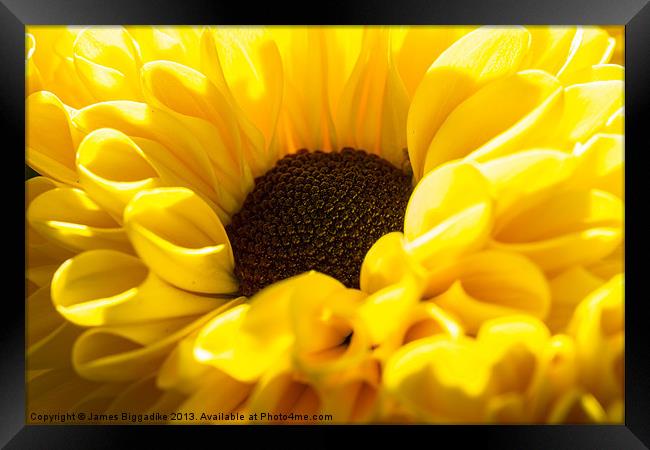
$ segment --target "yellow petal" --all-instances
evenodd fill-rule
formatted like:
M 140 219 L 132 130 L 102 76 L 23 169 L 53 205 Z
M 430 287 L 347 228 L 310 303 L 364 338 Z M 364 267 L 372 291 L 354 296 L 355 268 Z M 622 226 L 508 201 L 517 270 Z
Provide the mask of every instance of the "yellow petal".
M 487 181 L 475 167 L 469 164 L 461 163 L 446 165 L 428 174 L 419 182 L 411 196 L 405 213 L 404 234 L 407 241 L 407 250 L 425 266 L 431 268 L 439 264 L 448 262 L 469 251 L 479 248 L 484 244 L 490 229 L 492 218 L 492 201 L 489 194 L 489 186 Z
M 88 134 L 80 144 L 77 153 L 76 162 L 81 184 L 88 194 L 121 224 L 124 208 L 131 198 L 139 191 L 156 187 L 160 184 L 160 176 L 147 160 L 137 145 L 127 136 L 117 130 L 107 129 L 99 129 Z
M 576 149 L 577 163 L 575 174 L 572 179 L 572 185 L 583 188 L 593 188 L 607 191 L 619 197 L 623 197 L 624 183 L 624 141 L 622 135 L 597 133 L 583 145 Z
M 94 391 L 101 385 L 92 381 L 84 379 L 74 372 L 72 368 L 50 370 L 31 379 L 26 387 L 26 403 L 31 411 L 36 411 L 40 414 L 44 413 L 59 414 L 63 411 L 73 411 L 73 407 L 81 400 Z M 43 421 L 31 420 L 31 413 L 27 418 L 34 423 L 47 423 Z M 61 423 L 65 422 L 65 418 L 59 421 L 54 421 L 54 423 Z M 75 421 L 69 420 L 66 423 Z
M 605 124 L 601 129 L 601 132 L 606 133 L 611 133 L 623 135 L 624 133 L 624 107 L 621 107 L 608 118 Z
M 158 189 L 142 191 L 133 198 L 124 211 L 125 229 L 136 251 L 153 272 L 174 286 L 194 292 L 227 294 L 235 292 L 238 288 L 238 283 L 233 274 L 234 266 L 234 259 L 228 238 L 221 222 L 212 209 L 197 195 L 185 188 L 160 188 Z
M 491 368 L 486 354 L 474 341 L 464 338 L 452 340 L 445 336 L 436 336 L 416 341 L 401 347 L 389 361 L 384 371 L 384 387 L 393 395 L 400 400 L 403 405 L 418 416 L 421 420 L 448 423 L 469 423 L 482 422 L 484 415 L 485 400 L 491 393 L 490 382 Z
M 62 247 L 55 242 L 47 239 L 36 231 L 26 219 L 26 244 L 27 248 L 26 261 L 27 265 L 26 276 L 29 282 L 39 286 L 49 285 L 51 278 L 58 267 L 62 262 L 74 255 L 74 252 L 68 250 Z M 61 186 L 61 184 L 45 177 L 35 177 L 25 181 L 25 209 L 27 210 L 32 201 L 43 193 Z
M 72 55 L 77 72 L 90 92 L 100 101 L 115 100 L 137 100 L 141 98 L 138 74 L 140 64 L 140 58 L 137 44 L 124 28 L 97 27 L 85 29 L 78 34 L 75 41 Z
M 323 406 L 323 413 L 330 413 L 333 420 L 325 423 L 337 423 L 342 424 L 370 422 L 375 415 L 378 408 L 381 394 L 380 385 L 380 366 L 374 360 L 369 360 L 360 366 L 355 378 L 337 384 L 322 394 Z
M 545 318 L 550 305 L 550 294 L 548 285 L 541 271 L 527 259 L 518 255 L 504 252 L 484 251 L 464 258 L 460 261 L 458 279 L 449 290 L 434 299 L 435 303 L 458 318 L 469 333 L 475 333 L 484 321 L 498 317 L 520 313 L 525 313 L 538 318 Z
M 214 366 L 236 379 L 245 382 L 255 381 L 269 368 L 288 352 L 295 339 L 291 318 L 290 307 L 291 302 L 305 301 L 312 295 L 313 301 L 326 298 L 343 287 L 339 282 L 325 275 L 313 271 L 273 284 L 257 293 L 248 304 L 238 306 L 216 318 L 204 327 L 197 338 L 194 351 L 195 356 L 198 360 Z
M 593 395 L 583 392 L 580 388 L 575 388 L 562 396 L 555 404 L 547 419 L 548 423 L 554 424 L 559 423 L 572 424 L 595 423 L 602 423 L 607 421 L 607 417 L 605 412 L 599 402 Z
M 593 65 L 600 64 L 606 64 L 609 60 L 614 50 L 615 40 L 610 38 L 606 31 L 597 27 L 578 27 L 568 56 L 563 67 L 558 71 L 557 76 L 562 77 L 568 74 Z
M 576 354 L 578 359 L 581 380 L 602 404 L 607 404 L 614 400 L 622 398 L 624 377 L 624 277 L 619 275 L 614 277 L 607 283 L 587 296 L 577 308 L 568 328 L 569 334 L 573 336 L 576 342 Z
M 407 277 L 413 277 L 417 279 L 425 279 L 427 273 L 406 250 L 406 244 L 402 232 L 392 232 L 383 236 L 375 242 L 366 255 L 362 264 L 360 275 L 360 287 L 362 291 L 372 294 Z
M 166 392 L 160 389 L 156 384 L 156 380 L 155 375 L 150 375 L 136 381 L 122 390 L 106 408 L 105 414 L 109 414 L 117 415 L 118 419 L 118 423 L 133 423 L 158 424 L 165 423 L 163 419 L 142 421 L 144 414 L 158 413 L 161 415 L 165 414 L 169 417 L 171 413 L 176 411 L 176 409 L 184 399 L 183 395 L 172 392 Z
M 439 56 L 426 73 L 413 96 L 407 119 L 407 133 L 409 157 L 416 180 L 422 177 L 425 158 L 431 142 L 440 127 L 450 113 L 462 102 L 488 82 L 513 73 L 518 69 L 530 47 L 530 33 L 522 28 L 497 28 L 483 27 L 469 33 L 458 40 Z
M 73 56 L 73 47 L 76 37 L 84 28 L 80 27 L 54 26 L 30 26 L 27 31 L 35 38 L 36 43 L 32 58 L 39 71 L 42 83 L 41 88 L 54 94 L 66 104 L 74 108 L 80 108 L 94 102 L 94 98 L 80 78 L 75 67 Z
M 616 249 L 602 259 L 594 263 L 588 265 L 587 268 L 593 274 L 605 280 L 609 279 L 616 275 L 620 274 L 624 272 L 624 264 L 625 260 L 624 255 L 624 249 L 625 243 L 623 239 Z
M 386 305 L 371 303 L 376 296 L 369 297 L 367 308 L 365 304 L 362 312 L 362 319 L 371 319 L 382 320 L 383 324 L 375 324 L 368 326 L 377 338 L 373 341 L 377 347 L 373 352 L 373 357 L 384 363 L 388 360 L 397 349 L 413 341 L 441 334 L 456 339 L 463 335 L 463 329 L 455 318 L 437 305 L 429 301 L 414 303 L 406 302 L 405 311 L 401 311 L 398 307 L 403 305 L 394 305 L 398 299 L 388 297 L 390 293 L 395 293 L 395 288 L 382 296 Z M 389 312 L 391 308 L 397 313 L 395 317 L 383 315 L 372 317 L 371 312 Z
M 199 329 L 180 341 L 161 366 L 157 376 L 157 385 L 164 390 L 171 390 L 184 393 L 190 395 L 200 388 L 204 383 L 213 373 L 217 371 L 214 367 L 203 364 L 194 358 L 193 350 Z M 231 302 L 233 306 L 242 302 L 241 300 Z
M 29 33 L 25 33 L 26 40 L 25 71 L 26 75 L 25 86 L 25 95 L 27 96 L 34 92 L 41 90 L 43 82 L 40 72 L 33 59 L 36 44 L 34 36 Z
M 193 393 L 188 399 L 179 406 L 178 411 L 183 414 L 187 412 L 193 412 L 195 416 L 195 420 L 186 422 L 190 424 L 233 423 L 232 420 L 225 421 L 219 418 L 219 413 L 228 414 L 234 412 L 240 412 L 242 408 L 249 396 L 252 389 L 252 385 L 238 381 L 220 371 L 214 370 L 201 384 L 200 388 Z M 205 414 L 205 418 L 201 417 Z
M 264 137 L 257 128 L 249 119 L 238 103 L 226 80 L 217 48 L 218 39 L 212 29 L 207 28 L 202 31 L 200 39 L 200 64 L 201 70 L 215 87 L 224 95 L 231 109 L 231 115 L 236 118 L 241 135 L 242 150 L 254 177 L 260 176 L 272 166 L 277 158 L 277 150 L 275 136 L 265 146 Z M 240 35 L 236 31 L 234 34 Z M 228 64 L 230 60 L 226 58 Z M 242 45 L 239 43 L 234 46 Z
M 380 155 L 397 167 L 401 167 L 405 160 L 406 138 L 406 120 L 408 108 L 408 95 L 398 74 L 389 48 L 389 31 L 385 29 L 365 30 L 360 56 L 342 94 L 336 118 L 337 142 L 340 147 L 351 147 L 365 150 Z
M 169 168 L 175 170 L 177 174 L 185 175 L 183 186 L 189 187 L 213 205 L 215 210 L 219 211 L 218 203 L 223 199 L 224 193 L 220 191 L 219 186 L 206 151 L 199 142 L 183 124 L 163 111 L 156 110 L 146 104 L 127 101 L 97 103 L 79 111 L 74 119 L 74 123 L 85 133 L 101 128 L 113 128 L 121 131 L 129 137 L 137 137 L 158 143 L 155 149 L 158 153 L 162 153 L 160 146 L 164 147 L 164 161 Z M 220 212 L 224 219 L 228 216 Z M 133 140 L 140 145 L 141 141 Z M 176 170 L 175 165 L 179 166 Z
M 225 189 L 241 201 L 249 186 L 242 190 L 242 177 L 250 176 L 244 159 L 245 155 L 238 123 L 235 115 L 225 96 L 212 84 L 206 76 L 188 67 L 167 61 L 154 61 L 145 65 L 142 70 L 142 80 L 145 97 L 149 103 L 174 115 L 187 126 L 201 143 L 215 168 L 216 176 Z M 264 147 L 260 142 L 257 149 L 263 153 Z M 245 183 L 252 184 L 250 179 Z M 236 207 L 229 205 L 232 210 Z
M 469 27 L 424 26 L 408 27 L 397 55 L 397 67 L 409 95 L 412 96 L 428 69 L 441 53 L 456 41 L 473 29 Z
M 559 77 L 560 81 L 566 86 L 577 84 L 599 81 L 619 80 L 624 81 L 624 70 L 623 66 L 615 64 L 596 64 L 596 65 L 572 72 L 566 73 L 563 76 Z
M 328 86 L 328 66 L 334 62 L 328 60 L 327 43 L 327 31 L 322 28 L 301 28 L 290 30 L 289 41 L 283 60 L 283 72 L 285 76 L 283 106 L 280 117 L 281 143 L 288 153 L 302 148 L 328 150 L 336 148 L 336 135 L 331 110 Z
M 306 423 L 315 422 L 311 417 L 322 409 L 322 396 L 315 387 L 300 377 L 300 373 L 293 372 L 286 363 L 277 366 L 271 371 L 263 376 L 251 394 L 247 407 L 252 412 L 259 412 L 259 423 Z M 293 413 L 307 416 L 306 420 L 292 421 L 288 416 Z M 262 414 L 268 415 L 264 418 Z
M 227 300 L 192 294 L 172 287 L 150 272 L 142 262 L 133 256 L 111 250 L 96 250 L 83 253 L 63 263 L 52 280 L 52 298 L 57 310 L 69 321 L 84 326 L 92 326 L 144 322 L 154 320 L 200 314 L 225 304 Z
M 122 228 L 83 191 L 75 188 L 60 187 L 46 192 L 37 197 L 30 205 L 27 213 L 27 217 L 30 224 L 36 231 L 71 251 L 79 251 L 104 248 L 108 248 L 132 253 L 132 248 Z
M 545 321 L 553 332 L 558 332 L 563 331 L 571 318 L 577 305 L 591 292 L 599 287 L 603 284 L 603 279 L 599 278 L 581 266 L 575 266 L 564 271 L 549 281 L 552 299 L 551 308 L 548 319 Z
M 195 316 L 154 321 L 144 324 L 140 324 L 93 328 L 83 333 L 77 340 L 73 348 L 73 362 L 75 370 L 83 377 L 91 380 L 120 382 L 137 379 L 150 374 L 157 370 L 167 355 L 178 341 L 204 324 L 221 310 L 217 309 L 199 318 Z
M 138 44 L 140 55 L 143 63 L 156 60 L 164 60 L 177 62 L 183 64 L 189 64 L 188 54 L 193 49 L 185 47 L 181 34 L 185 31 L 178 28 L 153 26 L 126 26 L 125 28 Z M 186 29 L 190 27 L 182 27 Z
M 78 133 L 72 123 L 71 118 L 71 111 L 60 101 L 58 97 L 50 92 L 40 91 L 29 96 L 26 101 L 26 131 L 27 163 L 37 171 L 42 174 L 68 184 L 76 184 L 78 180 L 74 163 L 76 146 L 78 142 Z
M 607 123 L 608 119 L 623 106 L 624 96 L 624 83 L 620 80 L 611 80 L 607 81 L 597 81 L 573 85 L 565 88 L 565 106 L 564 113 L 560 121 L 561 125 L 557 133 L 549 138 L 549 142 L 567 142 L 571 144 L 585 141 Z
M 414 306 L 420 299 L 421 290 L 416 281 L 411 278 L 404 278 L 401 283 L 386 287 L 376 292 L 365 300 L 358 313 L 360 318 L 365 324 L 369 332 L 369 336 L 372 344 L 378 344 L 382 343 L 391 335 L 397 332 Z
M 45 339 L 59 328 L 64 322 L 63 318 L 57 313 L 52 304 L 49 285 L 40 288 L 26 298 L 26 313 L 27 319 L 26 340 L 26 344 L 28 348 L 36 344 Z
M 560 83 L 553 77 L 542 71 L 524 71 L 490 83 L 455 108 L 442 124 L 428 147 L 424 167 L 425 174 L 444 162 L 463 157 L 471 153 L 470 158 L 480 160 L 501 156 L 519 150 L 525 143 L 549 132 L 556 125 L 561 109 L 562 91 Z
M 495 200 L 495 230 L 497 231 L 514 216 L 534 203 L 546 199 L 562 188 L 567 180 L 573 173 L 575 160 L 570 155 L 564 152 L 549 150 L 531 150 L 520 152 L 482 163 L 479 167 L 484 176 L 489 180 L 492 190 L 492 195 Z
M 237 103 L 257 127 L 263 132 L 267 146 L 271 141 L 275 132 L 283 90 L 283 71 L 281 57 L 277 46 L 267 31 L 262 29 L 244 28 L 235 29 L 224 27 L 214 30 L 214 36 L 217 51 L 223 68 L 224 76 Z
M 568 58 L 569 54 L 577 29 L 576 27 L 532 26 L 527 28 L 531 34 L 532 40 L 530 55 L 530 68 L 543 70 L 551 74 L 557 74 Z
M 481 327 L 476 339 L 493 360 L 492 370 L 496 389 L 500 392 L 515 392 L 523 394 L 530 389 L 536 379 L 543 353 L 549 341 L 550 333 L 544 323 L 537 319 L 526 315 L 517 315 L 489 320 Z
M 606 192 L 595 190 L 568 190 L 556 194 L 550 198 L 533 205 L 512 219 L 496 233 L 491 244 L 493 248 L 513 251 L 529 257 L 545 271 L 560 270 L 576 264 L 588 264 L 594 262 L 612 252 L 618 245 L 622 237 L 623 205 L 619 198 Z
M 326 296 L 307 295 L 296 290 L 290 305 L 291 320 L 295 341 L 293 352 L 296 365 L 300 371 L 311 375 L 315 378 L 321 378 L 332 373 L 357 365 L 368 354 L 369 342 L 364 324 L 356 320 L 357 311 L 365 294 L 357 290 L 340 287 Z

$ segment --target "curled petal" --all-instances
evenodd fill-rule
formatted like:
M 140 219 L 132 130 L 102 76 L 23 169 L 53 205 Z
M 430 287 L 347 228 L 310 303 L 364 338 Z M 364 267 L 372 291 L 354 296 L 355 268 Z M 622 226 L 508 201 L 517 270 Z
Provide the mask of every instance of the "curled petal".
M 610 38 L 606 31 L 598 27 L 578 27 L 573 40 L 569 54 L 564 64 L 558 72 L 558 76 L 562 77 L 569 73 L 578 71 L 584 68 L 599 64 L 606 64 L 611 57 L 616 43 L 614 39 Z
M 251 298 L 250 304 L 240 305 L 214 319 L 203 328 L 197 338 L 193 354 L 198 360 L 216 367 L 234 378 L 243 382 L 251 382 L 256 380 L 279 360 L 294 344 L 295 336 L 292 324 L 291 302 L 301 302 L 313 297 L 312 302 L 330 297 L 334 293 L 342 289 L 341 283 L 325 275 L 313 271 L 274 284 L 262 290 Z
M 195 343 L 199 330 L 194 332 L 182 339 L 166 359 L 158 372 L 156 384 L 163 390 L 172 390 L 190 395 L 200 388 L 206 379 L 210 378 L 211 375 L 218 370 L 211 366 L 202 363 L 195 358 L 193 351 Z M 242 297 L 236 302 L 243 302 Z
M 550 304 L 550 294 L 548 285 L 542 272 L 526 258 L 511 253 L 490 251 L 485 251 L 463 258 L 459 263 L 457 281 L 445 292 L 434 298 L 435 303 L 458 318 L 469 333 L 475 333 L 484 321 L 498 317 L 520 313 L 525 313 L 537 318 L 546 318 Z
M 311 295 L 302 297 L 297 291 L 290 305 L 290 312 L 293 331 L 295 338 L 293 353 L 296 365 L 302 372 L 312 375 L 316 378 L 323 378 L 328 375 L 356 365 L 368 354 L 369 341 L 364 324 L 357 320 L 356 314 L 365 294 L 355 289 L 340 289 L 324 297 Z
M 52 281 L 52 298 L 57 311 L 73 323 L 84 326 L 93 326 L 123 324 L 195 315 L 217 308 L 224 304 L 228 300 L 192 294 L 169 285 L 152 273 L 147 268 L 138 258 L 111 250 L 96 250 L 83 253 L 65 262 L 57 271 Z
M 323 407 L 322 393 L 313 385 L 292 370 L 288 362 L 283 361 L 262 377 L 253 390 L 247 403 L 247 410 L 254 412 L 264 412 L 273 415 L 268 420 L 260 417 L 259 421 L 265 423 L 283 423 L 281 416 L 273 419 L 274 415 L 283 415 L 298 414 L 305 415 L 308 419 L 299 422 L 314 423 L 312 416 L 320 412 Z M 296 421 L 290 421 L 289 423 L 296 423 Z
M 78 182 L 74 161 L 75 157 L 75 150 L 79 140 L 79 134 L 72 122 L 71 115 L 72 110 L 62 103 L 57 96 L 50 92 L 44 91 L 38 91 L 29 96 L 26 101 L 26 131 L 27 163 L 37 171 L 58 181 L 73 185 Z
M 623 275 L 618 275 L 585 298 L 577 308 L 568 328 L 568 333 L 573 336 L 576 342 L 576 352 L 579 364 L 581 380 L 603 405 L 608 405 L 611 401 L 622 398 L 624 378 L 624 324 Z
M 42 90 L 42 78 L 39 70 L 34 61 L 33 56 L 36 44 L 34 36 L 29 33 L 25 33 L 26 41 L 25 70 L 26 76 L 25 85 L 26 89 L 25 94 L 27 96 L 34 92 Z
M 576 149 L 577 163 L 575 174 L 572 180 L 572 185 L 583 188 L 593 188 L 607 191 L 622 198 L 624 187 L 624 143 L 622 135 L 597 133 L 583 145 Z
M 26 363 L 28 370 L 49 369 L 61 369 L 71 366 L 71 348 L 74 341 L 81 331 L 79 327 L 64 321 L 63 317 L 56 311 L 52 303 L 49 285 L 40 288 L 26 299 Z
M 428 26 L 424 27 L 408 27 L 396 57 L 399 74 L 403 81 L 409 96 L 413 96 L 420 82 L 431 65 L 439 56 L 443 52 L 456 41 L 471 31 L 472 27 L 457 27 Z
M 453 110 L 442 124 L 433 138 L 427 150 L 424 166 L 425 174 L 442 163 L 469 155 L 471 159 L 481 161 L 511 153 L 525 147 L 526 143 L 545 135 L 556 126 L 562 107 L 562 89 L 558 80 L 543 71 L 524 71 L 490 83 L 475 93 Z
M 119 420 L 123 422 L 138 422 L 137 414 L 147 414 L 156 413 L 169 415 L 172 411 L 174 413 L 185 397 L 181 394 L 170 391 L 161 390 L 156 384 L 156 379 L 155 375 L 149 375 L 126 386 L 119 394 L 114 396 L 114 398 L 106 408 L 105 414 L 112 414 L 117 415 Z M 123 415 L 125 413 L 131 413 L 131 420 L 127 416 L 126 421 Z M 146 423 L 153 423 L 160 422 L 160 420 L 147 420 Z
M 239 285 L 233 275 L 234 259 L 224 227 L 217 216 L 204 201 L 190 190 L 183 188 L 160 188 L 153 190 L 142 191 L 133 198 L 126 208 L 124 214 L 125 229 L 136 250 L 145 263 L 160 277 L 177 287 L 194 292 L 228 294 L 236 291 Z
M 566 142 L 568 146 L 578 142 L 584 142 L 601 128 L 605 126 L 608 120 L 623 106 L 624 96 L 624 82 L 620 80 L 610 80 L 606 81 L 596 81 L 569 86 L 564 89 L 565 106 L 563 115 L 560 121 L 561 125 L 555 134 L 551 134 L 550 142 Z
M 379 290 L 367 298 L 359 309 L 358 313 L 368 330 L 371 343 L 376 345 L 382 343 L 389 337 L 399 331 L 414 306 L 419 302 L 421 290 L 413 278 L 404 278 L 401 282 Z
M 109 129 L 99 129 L 88 134 L 80 144 L 77 153 L 76 162 L 81 184 L 88 194 L 117 220 L 121 223 L 124 208 L 131 198 L 139 191 L 156 187 L 160 184 L 160 178 L 158 173 L 147 160 L 140 148 L 127 136 L 117 130 Z
M 28 219 L 26 222 L 26 244 L 27 250 L 26 261 L 27 265 L 26 276 L 29 282 L 34 284 L 39 287 L 49 284 L 54 273 L 60 264 L 67 259 L 73 256 L 74 252 L 67 250 L 56 243 L 44 237 L 30 225 Z M 54 189 L 62 185 L 48 178 L 39 176 L 30 179 L 25 182 L 25 209 L 28 210 L 29 206 L 33 200 L 43 193 Z
M 221 311 L 220 307 L 203 316 L 176 318 L 129 325 L 93 328 L 83 333 L 74 344 L 72 356 L 74 368 L 84 378 L 101 381 L 121 382 L 138 379 L 151 374 L 156 371 L 170 351 L 178 341 L 200 327 Z M 222 308 L 229 308 L 226 304 Z
M 546 199 L 563 187 L 568 179 L 573 173 L 575 162 L 571 155 L 563 152 L 551 150 L 529 150 L 502 157 L 480 164 L 479 167 L 484 176 L 489 180 L 495 204 L 495 231 L 499 230 L 509 219 L 518 214 L 532 203 Z
M 168 61 L 155 61 L 145 64 L 141 73 L 144 92 L 148 102 L 175 116 L 190 129 L 203 146 L 215 169 L 216 176 L 225 189 L 241 202 L 253 181 L 246 161 L 258 156 L 245 153 L 250 150 L 242 140 L 238 121 L 231 105 L 224 94 L 215 87 L 206 76 L 188 67 Z M 264 145 L 259 142 L 252 146 L 255 151 L 264 152 Z M 236 207 L 228 205 L 231 209 Z M 254 163 L 259 164 L 255 159 Z
M 424 163 L 431 142 L 448 115 L 461 103 L 488 82 L 511 74 L 517 71 L 530 47 L 530 33 L 522 27 L 498 28 L 482 27 L 463 36 L 440 55 L 429 68 L 413 96 L 407 119 L 407 133 L 409 157 L 416 180 L 423 176 Z
M 574 72 L 570 72 L 559 78 L 562 83 L 566 86 L 577 84 L 600 81 L 618 80 L 623 81 L 624 79 L 624 67 L 617 64 L 597 64 Z
M 545 71 L 554 75 L 561 69 L 569 55 L 573 41 L 578 27 L 550 27 L 532 26 L 528 28 L 532 38 L 529 68 L 533 68 Z
M 101 386 L 101 384 L 80 377 L 71 367 L 60 369 L 49 370 L 37 375 L 26 383 L 26 404 L 31 408 L 40 412 L 59 413 L 62 411 L 74 411 L 73 407 Z M 28 415 L 28 420 L 32 419 Z
M 74 118 L 74 123 L 86 133 L 102 128 L 115 128 L 130 137 L 139 145 L 143 143 L 152 150 L 157 160 L 182 181 L 181 186 L 186 186 L 203 196 L 224 219 L 228 217 L 218 205 L 222 202 L 229 202 L 225 192 L 220 188 L 205 149 L 187 127 L 181 122 L 163 111 L 157 110 L 143 103 L 127 101 L 114 101 L 93 104 L 79 111 Z M 143 148 L 143 152 L 148 156 L 147 148 Z M 145 144 L 155 142 L 153 146 Z M 160 171 L 159 166 L 153 165 Z
M 400 348 L 389 360 L 383 374 L 383 384 L 387 391 L 397 398 L 407 410 L 413 413 L 422 421 L 433 421 L 447 423 L 471 423 L 483 421 L 485 413 L 485 403 L 492 393 L 490 384 L 491 376 L 491 369 L 489 357 L 480 346 L 472 340 L 465 338 L 451 340 L 447 336 L 440 335 L 415 341 Z
M 457 319 L 440 307 L 432 302 L 421 302 L 410 304 L 408 309 L 404 307 L 399 311 L 394 304 L 399 300 L 388 297 L 392 294 L 400 292 L 394 289 L 387 292 L 379 299 L 374 295 L 368 298 L 368 305 L 362 311 L 362 319 L 373 319 L 386 321 L 382 324 L 374 323 L 369 328 L 374 332 L 373 357 L 384 364 L 397 349 L 411 342 L 437 335 L 443 335 L 455 340 L 463 335 L 464 331 Z M 396 311 L 400 316 L 378 316 L 383 312 L 390 312 L 390 308 Z M 375 299 L 384 300 L 387 305 L 372 303 Z M 399 317 L 399 321 L 395 320 Z
M 510 220 L 497 231 L 491 243 L 492 248 L 513 251 L 527 256 L 546 271 L 561 270 L 575 264 L 587 264 L 592 263 L 612 252 L 621 241 L 622 235 L 623 208 L 622 201 L 614 195 L 599 190 L 565 190 L 554 195 L 546 200 L 533 205 Z
M 527 315 L 516 315 L 508 317 L 503 317 L 487 321 L 480 329 L 477 336 L 478 343 L 493 360 L 492 364 L 493 382 L 498 392 L 515 392 L 522 393 L 526 392 L 534 381 L 542 361 L 542 354 L 546 349 L 550 336 L 550 332 L 543 322 Z
M 426 175 L 416 186 L 407 206 L 404 223 L 404 235 L 407 241 L 407 250 L 427 268 L 431 268 L 454 259 L 467 252 L 481 247 L 485 242 L 492 223 L 492 202 L 489 184 L 477 168 L 469 164 L 456 163 L 444 166 Z
M 377 413 L 381 395 L 381 368 L 377 361 L 369 359 L 355 367 L 354 375 L 348 375 L 345 381 L 340 382 L 325 390 L 322 395 L 323 403 L 323 412 L 331 414 L 335 423 L 366 423 L 372 420 Z
M 214 370 L 202 380 L 200 385 L 197 390 L 178 407 L 178 412 L 182 413 L 182 418 L 186 412 L 194 412 L 195 416 L 195 420 L 186 422 L 190 424 L 203 423 L 201 424 L 224 423 L 233 424 L 232 420 L 225 421 L 218 417 L 219 412 L 225 414 L 242 412 L 253 388 L 252 384 L 241 382 L 233 378 L 218 370 Z M 205 412 L 205 418 L 201 417 Z
M 139 67 L 141 63 L 137 44 L 124 28 L 97 27 L 95 28 L 86 28 L 77 35 L 73 48 L 73 58 L 75 67 L 79 76 L 93 96 L 100 101 L 115 100 L 139 100 L 141 97 L 138 76 Z
M 360 287 L 363 292 L 372 294 L 407 277 L 413 277 L 417 279 L 425 279 L 426 271 L 406 250 L 406 242 L 401 232 L 391 232 L 378 239 L 366 254 L 360 271 Z
M 604 280 L 595 275 L 590 271 L 581 266 L 574 266 L 560 273 L 549 281 L 552 299 L 551 308 L 548 319 L 546 321 L 550 329 L 554 332 L 559 332 L 564 331 L 579 303 L 589 294 L 603 284 Z
M 79 251 L 106 248 L 129 252 L 133 251 L 124 231 L 119 224 L 88 196 L 84 191 L 74 188 L 62 187 L 50 190 L 40 195 L 30 204 L 27 214 L 28 222 L 37 232 L 60 245 L 72 251 Z
M 548 423 L 556 424 L 557 423 L 572 424 L 595 423 L 600 423 L 607 422 L 607 415 L 600 403 L 593 395 L 578 388 L 574 388 L 557 400 L 547 419 Z

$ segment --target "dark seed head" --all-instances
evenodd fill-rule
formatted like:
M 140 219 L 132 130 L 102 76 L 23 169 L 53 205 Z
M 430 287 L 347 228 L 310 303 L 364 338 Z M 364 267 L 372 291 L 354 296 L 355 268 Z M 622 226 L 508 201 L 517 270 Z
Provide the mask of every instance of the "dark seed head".
M 249 296 L 272 283 L 312 269 L 334 277 L 348 287 L 358 288 L 361 264 L 366 253 L 377 240 L 386 233 L 402 230 L 405 209 L 412 189 L 411 177 L 376 155 L 347 148 L 339 152 L 327 152 L 301 150 L 280 160 L 273 169 L 255 180 L 254 190 L 248 195 L 241 209 L 226 228 L 235 258 L 235 274 L 239 280 L 242 295 Z

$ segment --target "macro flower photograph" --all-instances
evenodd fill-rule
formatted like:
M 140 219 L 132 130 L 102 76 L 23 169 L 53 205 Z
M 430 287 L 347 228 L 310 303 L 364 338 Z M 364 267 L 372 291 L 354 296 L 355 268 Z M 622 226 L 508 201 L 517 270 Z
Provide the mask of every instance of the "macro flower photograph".
M 26 423 L 41 424 L 624 424 L 624 26 L 133 26 L 27 26 L 25 33 L 25 211 Z

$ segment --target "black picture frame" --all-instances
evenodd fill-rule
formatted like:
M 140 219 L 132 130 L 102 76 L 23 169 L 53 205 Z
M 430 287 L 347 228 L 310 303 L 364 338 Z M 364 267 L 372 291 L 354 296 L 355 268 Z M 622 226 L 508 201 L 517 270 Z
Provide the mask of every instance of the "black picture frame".
M 427 445 L 438 446 L 444 443 L 490 445 L 500 448 L 552 449 L 577 448 L 635 449 L 650 446 L 650 334 L 643 308 L 645 297 L 641 285 L 644 265 L 641 261 L 645 225 L 641 206 L 634 206 L 626 212 L 625 232 L 631 245 L 626 248 L 626 305 L 625 425 L 429 426 L 386 426 L 340 427 L 332 434 L 330 426 L 308 427 L 283 427 L 250 427 L 60 426 L 25 425 L 24 302 L 24 271 L 16 261 L 24 261 L 25 252 L 18 239 L 24 235 L 23 175 L 17 168 L 24 164 L 24 34 L 26 25 L 46 24 L 87 25 L 112 24 L 429 24 L 488 24 L 625 25 L 626 51 L 626 146 L 633 162 L 626 165 L 626 192 L 631 203 L 641 201 L 643 191 L 639 182 L 646 174 L 640 157 L 649 145 L 646 135 L 648 106 L 650 102 L 650 6 L 647 0 L 491 0 L 415 1 L 384 2 L 370 1 L 352 3 L 342 0 L 303 4 L 300 8 L 289 2 L 275 2 L 257 7 L 249 2 L 209 2 L 198 0 L 106 0 L 0 0 L 0 47 L 3 78 L 0 84 L 4 153 L 12 161 L 5 163 L 3 200 L 12 206 L 5 214 L 3 239 L 5 252 L 4 278 L 10 287 L 3 297 L 0 356 L 0 444 L 9 448 L 106 448 L 114 446 L 130 448 L 143 437 L 148 447 L 179 442 L 183 445 L 197 445 L 196 432 L 209 440 L 222 438 L 225 429 L 238 435 L 229 437 L 243 443 L 281 432 L 291 438 L 284 442 L 314 447 L 314 443 L 331 447 L 345 442 L 340 434 L 358 430 L 387 444 L 409 445 L 404 433 L 417 432 Z

